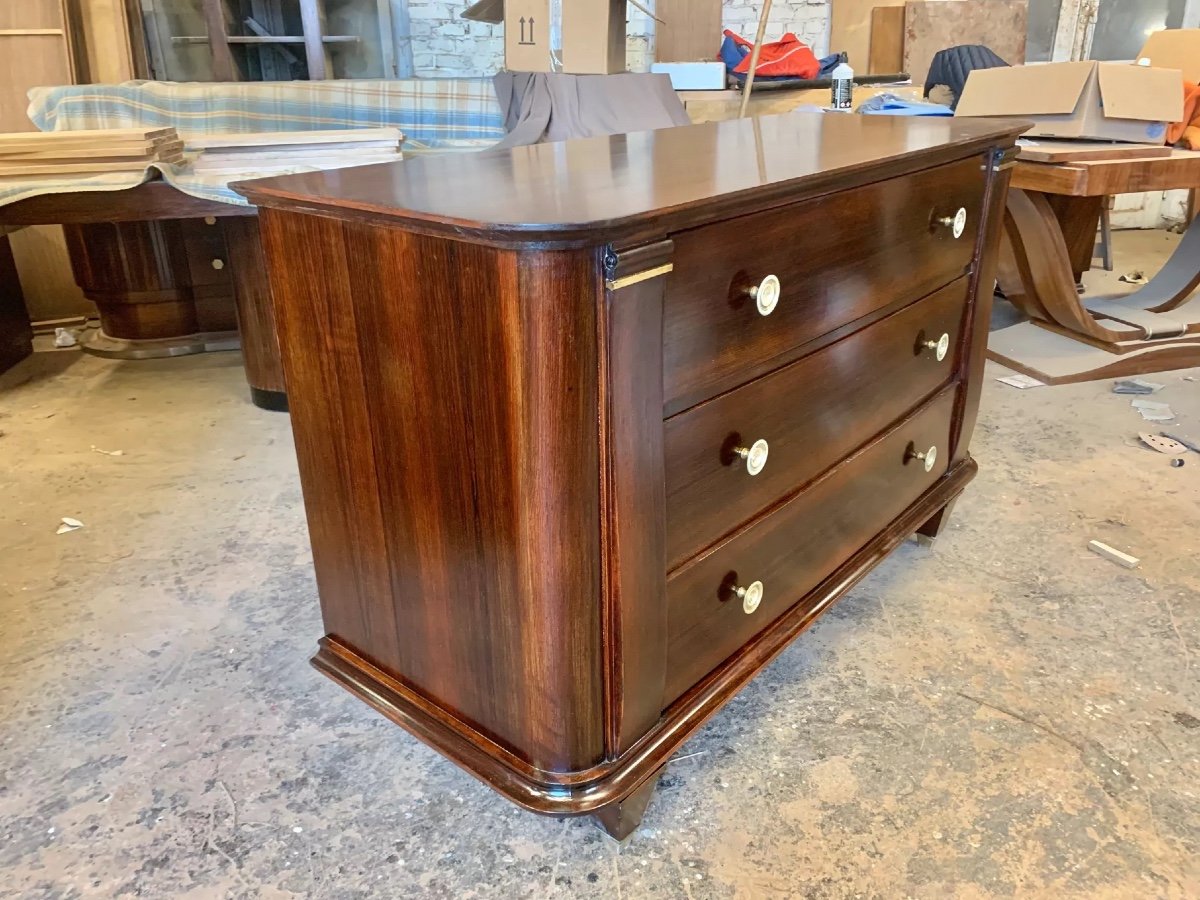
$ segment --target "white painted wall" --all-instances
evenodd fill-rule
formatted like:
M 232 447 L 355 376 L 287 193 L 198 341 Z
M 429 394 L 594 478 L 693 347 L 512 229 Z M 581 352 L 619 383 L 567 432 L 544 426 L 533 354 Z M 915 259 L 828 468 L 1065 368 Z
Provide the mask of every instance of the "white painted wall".
M 503 65 L 503 27 L 464 21 L 458 16 L 468 3 L 464 0 L 407 0 L 411 22 L 414 70 L 418 77 L 442 77 L 491 75 Z M 794 32 L 821 56 L 826 53 L 829 13 L 829 0 L 775 0 L 768 26 L 768 38 L 775 39 L 788 31 Z M 654 21 L 631 5 L 628 9 L 628 67 L 634 71 L 646 71 L 653 58 Z M 724 26 L 753 39 L 762 5 L 761 0 L 724 0 Z M 653 9 L 653 0 L 647 0 L 646 5 Z M 714 35 L 714 50 L 719 41 Z

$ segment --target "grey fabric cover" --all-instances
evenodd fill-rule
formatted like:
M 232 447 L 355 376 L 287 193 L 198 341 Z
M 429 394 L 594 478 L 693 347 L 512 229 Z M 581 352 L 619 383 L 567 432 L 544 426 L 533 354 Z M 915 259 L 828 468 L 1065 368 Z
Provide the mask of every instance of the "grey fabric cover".
M 505 148 L 584 137 L 626 133 L 691 124 L 672 86 L 668 75 L 632 73 L 604 75 L 575 75 L 556 73 L 525 73 L 501 72 L 494 77 L 494 84 L 509 134 L 496 148 Z

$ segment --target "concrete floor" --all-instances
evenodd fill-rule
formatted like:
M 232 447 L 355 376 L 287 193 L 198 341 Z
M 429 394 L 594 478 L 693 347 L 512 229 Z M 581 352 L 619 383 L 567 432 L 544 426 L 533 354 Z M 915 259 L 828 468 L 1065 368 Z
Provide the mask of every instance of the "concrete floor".
M 315 673 L 306 661 L 322 631 L 287 417 L 251 407 L 236 354 L 143 363 L 114 363 L 69 352 L 40 353 L 0 380 L 0 897 L 577 897 L 1180 898 L 1200 896 L 1200 454 L 1180 469 L 1136 443 L 1146 424 L 1106 382 L 1022 391 L 997 383 L 990 367 L 974 449 L 982 471 L 957 508 L 952 529 L 931 551 L 907 544 L 726 707 L 672 762 L 639 831 L 621 847 L 584 820 L 548 820 L 518 810 Z M 1181 429 L 1199 435 L 1200 371 L 1161 375 Z M 1119 236 L 1119 270 L 1153 264 L 1175 239 L 1157 234 Z M 1086 551 L 1092 537 L 1142 557 L 1142 568 L 1129 571 Z M 83 520 L 83 530 L 56 536 L 60 516 Z

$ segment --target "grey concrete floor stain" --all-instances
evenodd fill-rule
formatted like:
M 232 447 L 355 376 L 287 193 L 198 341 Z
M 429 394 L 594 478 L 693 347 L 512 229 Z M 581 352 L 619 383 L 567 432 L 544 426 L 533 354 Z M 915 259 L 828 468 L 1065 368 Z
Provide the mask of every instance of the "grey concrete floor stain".
M 974 450 L 982 471 L 956 509 L 950 530 L 932 550 L 906 544 L 692 738 L 671 763 L 638 832 L 620 847 L 585 820 L 541 818 L 517 809 L 314 672 L 306 663 L 322 630 L 287 417 L 249 406 L 236 354 L 123 364 L 65 352 L 39 354 L 0 381 L 0 897 L 458 898 L 1027 897 L 1200 897 L 1200 554 L 1200 455 L 1179 470 L 1135 442 L 1145 423 L 1104 383 L 1017 391 L 988 378 Z M 1200 433 L 1199 371 L 1161 376 L 1183 430 Z M 1092 537 L 1142 556 L 1142 568 L 1126 571 L 1085 550 Z M 1127 266 L 1152 265 L 1164 242 L 1119 235 Z M 82 531 L 55 536 L 60 516 L 82 519 Z M 92 453 L 91 446 L 125 451 L 121 458 Z

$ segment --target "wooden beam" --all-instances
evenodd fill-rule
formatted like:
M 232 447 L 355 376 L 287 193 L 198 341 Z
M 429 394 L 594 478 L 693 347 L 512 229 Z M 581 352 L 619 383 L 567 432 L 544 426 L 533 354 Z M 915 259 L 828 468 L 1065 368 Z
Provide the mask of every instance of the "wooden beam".
M 224 0 L 203 0 L 203 9 L 209 33 L 208 37 L 212 53 L 214 77 L 219 81 L 238 81 L 238 70 L 235 64 L 228 38 L 228 20 Z
M 325 23 L 324 9 L 321 0 L 300 0 L 300 9 L 305 41 L 306 53 L 310 80 L 324 80 L 332 77 L 332 57 L 324 41 Z

